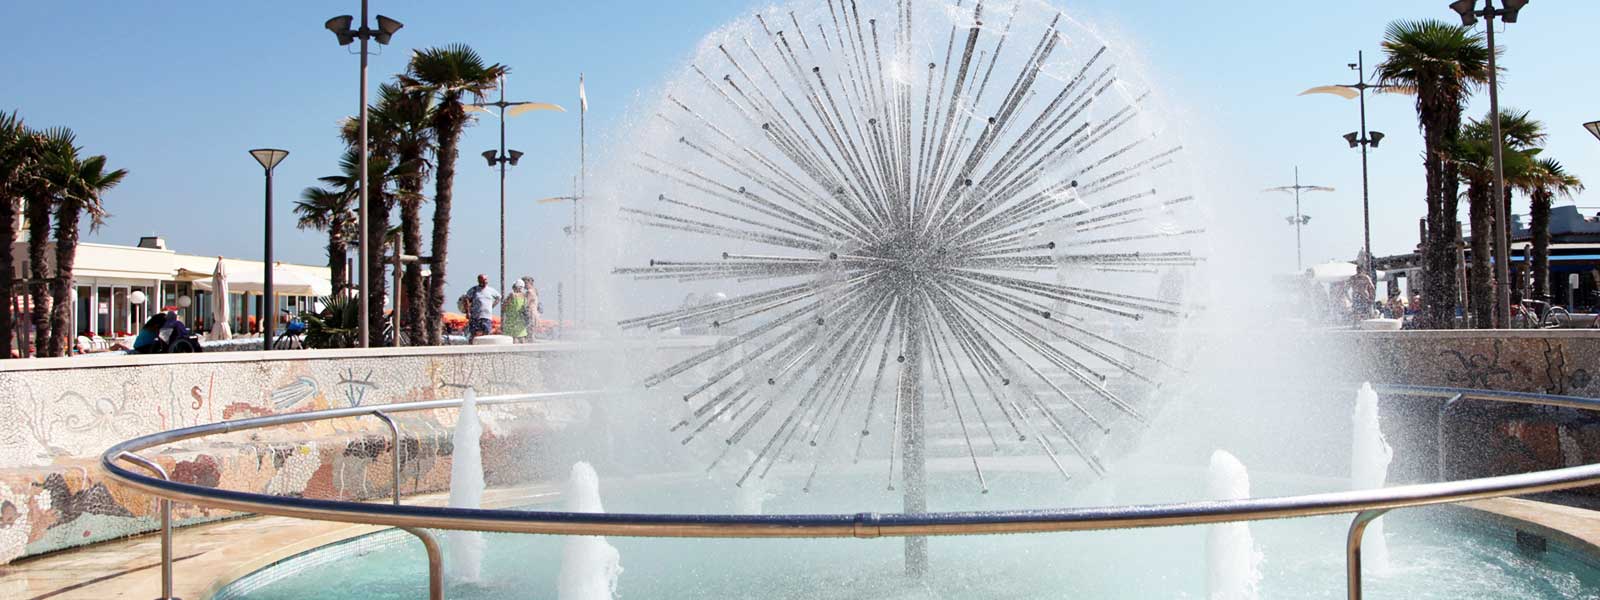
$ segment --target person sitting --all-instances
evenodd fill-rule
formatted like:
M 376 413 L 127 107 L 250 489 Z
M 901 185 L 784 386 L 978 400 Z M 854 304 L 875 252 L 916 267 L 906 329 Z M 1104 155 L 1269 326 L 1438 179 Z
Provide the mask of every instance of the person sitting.
M 165 349 L 165 342 L 160 339 L 159 334 L 168 321 L 167 313 L 157 313 L 148 319 L 141 328 L 134 341 L 133 348 L 133 353 L 146 354 L 162 353 Z

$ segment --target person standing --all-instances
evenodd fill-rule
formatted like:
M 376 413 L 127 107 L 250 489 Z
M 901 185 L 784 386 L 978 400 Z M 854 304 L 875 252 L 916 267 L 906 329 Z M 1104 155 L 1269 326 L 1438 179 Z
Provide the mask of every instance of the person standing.
M 493 330 L 493 313 L 500 303 L 500 295 L 498 291 L 488 285 L 487 276 L 480 273 L 477 277 L 477 285 L 469 289 L 461 300 L 466 309 L 468 321 L 468 335 L 469 343 L 478 336 L 491 334 Z
M 536 288 L 534 279 L 530 276 L 523 276 L 521 279 L 527 299 L 525 310 L 528 327 L 528 341 L 532 341 L 536 336 L 540 319 L 542 315 L 539 295 Z
M 1374 280 L 1367 272 L 1364 264 L 1358 264 L 1356 273 L 1349 278 L 1348 285 L 1350 292 L 1350 317 L 1355 323 L 1371 318 L 1375 300 L 1376 292 Z
M 529 335 L 529 324 L 527 320 L 527 304 L 528 300 L 523 280 L 516 280 L 512 285 L 510 293 L 506 296 L 502 306 L 502 333 L 513 338 L 514 342 L 522 344 Z

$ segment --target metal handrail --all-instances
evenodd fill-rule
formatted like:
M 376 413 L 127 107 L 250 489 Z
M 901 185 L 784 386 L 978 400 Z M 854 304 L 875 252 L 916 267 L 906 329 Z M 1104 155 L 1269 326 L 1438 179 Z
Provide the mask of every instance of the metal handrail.
M 190 427 L 139 437 L 111 447 L 102 457 L 102 464 L 111 476 L 130 487 L 159 497 L 225 509 L 317 520 L 419 528 L 467 530 L 513 533 L 650 537 L 788 538 L 924 536 L 1081 531 L 1174 526 L 1359 513 L 1349 532 L 1350 598 L 1360 599 L 1359 551 L 1362 529 L 1377 515 L 1393 509 L 1538 493 L 1600 484 L 1600 463 L 1513 475 L 1295 496 L 1088 508 L 926 513 L 882 513 L 773 515 L 584 513 L 390 505 L 277 496 L 211 488 L 144 476 L 116 465 L 116 457 L 155 446 L 208 435 L 326 419 L 374 414 L 370 406 L 269 416 Z M 1417 397 L 1463 398 L 1486 401 L 1600 410 L 1600 400 L 1578 397 L 1434 387 L 1379 385 L 1379 393 Z M 600 396 L 604 392 L 581 392 L 509 395 L 479 398 L 478 403 L 488 405 Z M 383 412 L 392 413 L 458 407 L 460 399 L 384 405 Z

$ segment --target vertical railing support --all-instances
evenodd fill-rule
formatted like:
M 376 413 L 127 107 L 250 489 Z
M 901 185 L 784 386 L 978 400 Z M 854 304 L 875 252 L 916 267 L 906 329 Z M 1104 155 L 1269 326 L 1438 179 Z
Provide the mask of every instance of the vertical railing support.
M 374 410 L 371 414 L 375 417 L 385 422 L 390 429 L 392 445 L 394 453 L 392 472 L 392 503 L 396 506 L 401 505 L 401 496 L 400 492 L 402 451 L 400 444 L 400 436 L 398 427 L 393 418 L 380 410 Z
M 434 538 L 424 530 L 410 527 L 399 528 L 415 536 L 423 543 L 429 563 L 429 600 L 444 600 L 443 586 L 442 555 L 438 545 Z M 401 505 L 401 495 L 400 491 L 402 454 L 399 428 L 393 418 L 380 410 L 373 410 L 371 415 L 385 422 L 390 430 L 394 454 L 392 476 L 392 503 L 396 506 Z
M 1437 482 L 1449 481 L 1448 468 L 1448 447 L 1446 437 L 1446 421 L 1448 411 L 1463 398 L 1463 394 L 1457 394 L 1444 402 L 1439 408 L 1436 426 L 1436 446 L 1438 461 Z
M 171 510 L 171 501 L 162 497 L 158 502 L 161 519 L 161 571 L 162 591 L 159 600 L 180 600 L 173 596 L 172 543 Z M 125 460 L 150 471 L 164 481 L 171 480 L 166 470 L 157 463 L 130 452 L 122 452 L 116 457 L 120 460 Z
M 1361 600 L 1363 596 L 1362 587 L 1361 558 L 1361 551 L 1362 539 L 1366 528 L 1369 524 L 1389 511 L 1389 509 L 1373 509 L 1359 512 L 1352 522 L 1347 535 L 1347 587 L 1349 600 Z
M 399 527 L 403 530 L 417 537 L 423 544 L 427 555 L 429 566 L 429 600 L 444 600 L 443 588 L 442 555 L 438 544 L 432 536 L 425 530 L 409 527 Z

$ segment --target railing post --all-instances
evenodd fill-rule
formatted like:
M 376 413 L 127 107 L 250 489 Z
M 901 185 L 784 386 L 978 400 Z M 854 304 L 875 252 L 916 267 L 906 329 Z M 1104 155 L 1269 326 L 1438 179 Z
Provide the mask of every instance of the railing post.
M 1363 596 L 1362 587 L 1361 560 L 1361 551 L 1362 539 L 1366 528 L 1369 524 L 1389 511 L 1389 509 L 1373 509 L 1359 512 L 1352 522 L 1347 534 L 1347 587 L 1349 600 L 1361 600 Z
M 400 436 L 397 424 L 389 415 L 380 410 L 374 410 L 371 414 L 387 424 L 391 432 L 392 446 L 394 450 L 392 473 L 392 501 L 395 506 L 399 506 L 401 502 L 400 486 L 401 480 L 401 464 L 402 454 L 400 444 Z
M 1437 482 L 1449 481 L 1448 468 L 1448 449 L 1446 437 L 1446 426 L 1447 412 L 1463 398 L 1463 394 L 1456 394 L 1444 402 L 1439 409 L 1436 427 L 1436 446 L 1438 461 Z
M 427 555 L 429 566 L 429 600 L 444 600 L 443 584 L 442 561 L 440 549 L 437 543 L 429 533 L 421 529 L 409 527 L 399 527 L 403 530 L 417 537 L 423 544 Z
M 161 566 L 162 592 L 158 600 L 180 600 L 173 596 L 172 545 L 171 512 L 171 501 L 165 498 L 160 498 L 158 504 L 161 517 Z M 116 457 L 149 470 L 162 480 L 171 480 L 166 470 L 157 463 L 130 452 L 122 452 Z

